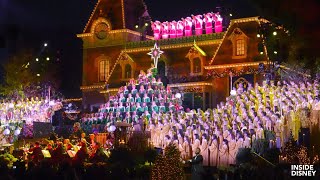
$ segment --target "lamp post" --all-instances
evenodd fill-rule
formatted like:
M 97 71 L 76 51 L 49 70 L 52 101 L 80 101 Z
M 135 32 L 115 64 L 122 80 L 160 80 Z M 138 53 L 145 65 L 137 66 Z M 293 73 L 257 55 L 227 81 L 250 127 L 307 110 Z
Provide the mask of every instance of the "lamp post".
M 232 84 L 233 78 L 233 73 L 231 72 L 229 73 L 230 77 L 230 96 L 231 94 L 232 89 L 233 91 L 233 82 Z
M 230 95 L 232 104 L 231 103 L 232 107 L 232 114 L 234 114 L 235 100 L 237 94 L 236 90 L 231 89 L 233 90 L 230 91 Z

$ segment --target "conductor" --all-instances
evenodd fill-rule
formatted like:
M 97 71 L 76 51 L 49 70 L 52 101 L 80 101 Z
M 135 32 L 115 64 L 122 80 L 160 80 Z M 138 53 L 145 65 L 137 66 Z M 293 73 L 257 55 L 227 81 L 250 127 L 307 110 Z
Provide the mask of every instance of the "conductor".
M 197 148 L 195 152 L 196 155 L 190 160 L 187 161 L 190 162 L 192 166 L 191 165 L 192 170 L 191 168 L 192 176 L 192 180 L 201 180 L 203 179 L 204 169 L 202 165 L 203 161 L 203 157 L 200 153 L 200 148 Z

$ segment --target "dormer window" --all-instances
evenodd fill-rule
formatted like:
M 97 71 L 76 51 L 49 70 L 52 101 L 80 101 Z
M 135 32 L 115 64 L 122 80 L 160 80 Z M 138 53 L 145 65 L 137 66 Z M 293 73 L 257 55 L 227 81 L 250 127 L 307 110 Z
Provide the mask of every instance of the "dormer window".
M 245 58 L 247 57 L 247 45 L 248 37 L 238 28 L 236 28 L 229 37 L 228 39 L 232 42 L 233 50 L 233 54 L 232 58 L 234 59 Z
M 126 81 L 134 77 L 134 73 L 136 66 L 136 64 L 130 56 L 126 53 L 121 53 L 119 57 L 120 59 L 119 63 L 122 70 L 121 80 L 124 81 Z
M 190 63 L 190 75 L 194 76 L 199 75 L 203 75 L 203 73 L 204 65 L 206 57 L 206 53 L 196 45 L 195 44 L 193 48 L 192 46 L 188 53 L 185 57 L 189 59 Z

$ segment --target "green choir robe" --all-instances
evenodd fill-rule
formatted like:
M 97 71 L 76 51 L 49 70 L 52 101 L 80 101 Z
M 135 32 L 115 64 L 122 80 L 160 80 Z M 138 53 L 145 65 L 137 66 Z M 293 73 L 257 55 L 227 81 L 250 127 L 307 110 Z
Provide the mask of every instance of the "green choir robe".
M 113 111 L 113 107 L 107 107 L 106 110 L 107 113 Z
M 102 124 L 107 124 L 107 118 L 103 118 L 102 120 Z
M 135 95 L 138 91 L 136 90 L 138 89 L 133 89 L 131 92 L 131 94 Z
M 148 106 L 146 106 L 144 107 L 143 108 L 144 111 L 148 111 Z
M 159 107 L 155 105 L 156 106 L 152 106 L 152 111 L 157 112 L 158 114 L 159 110 Z
M 137 122 L 139 118 L 138 115 L 134 115 L 132 118 L 133 121 Z
M 129 111 L 133 112 L 137 110 L 136 106 L 131 106 L 131 110 Z
M 151 114 L 147 114 L 146 116 L 149 121 L 151 118 Z
M 123 91 L 125 92 L 124 93 L 125 95 L 129 93 L 129 90 L 127 89 Z
M 146 91 L 144 90 L 139 90 L 139 93 L 142 95 L 144 95 Z
M 131 102 L 129 103 L 134 102 L 134 98 L 132 97 L 128 98 L 127 97 L 127 102 Z
M 147 78 L 148 78 L 150 82 L 153 76 L 152 74 L 147 74 Z
M 141 97 L 137 97 L 136 99 L 135 97 L 135 102 L 138 103 L 136 102 L 141 103 Z
M 176 110 L 174 105 L 171 105 L 169 108 L 169 110 L 174 111 Z
M 98 118 L 97 123 L 97 124 L 101 124 L 102 123 L 102 119 Z
M 124 97 L 123 96 L 120 100 L 120 102 L 126 102 L 126 98 Z
M 148 89 L 148 94 L 153 94 L 154 92 L 154 90 L 152 89 Z
M 125 107 L 123 106 L 119 106 L 119 108 L 120 112 L 124 112 L 125 111 Z
M 166 112 L 166 107 L 164 106 L 159 106 L 160 112 Z
M 144 108 L 140 106 L 140 107 L 137 108 L 137 111 L 140 112 L 144 112 Z
M 130 112 L 130 106 L 128 106 L 125 108 L 125 112 Z
M 143 100 L 143 102 L 149 103 L 150 102 L 151 102 L 149 97 L 145 97 Z
M 130 117 L 126 117 L 125 119 L 127 123 L 131 124 L 132 122 L 132 118 Z
M 160 94 L 160 90 L 156 89 L 158 90 L 156 90 L 153 92 L 157 95 Z

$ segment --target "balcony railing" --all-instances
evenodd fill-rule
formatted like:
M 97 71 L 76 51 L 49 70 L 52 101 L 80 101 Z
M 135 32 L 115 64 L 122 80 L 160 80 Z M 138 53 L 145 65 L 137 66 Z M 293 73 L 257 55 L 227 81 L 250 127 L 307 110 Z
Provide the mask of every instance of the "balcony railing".
M 205 41 L 214 40 L 218 40 L 223 38 L 225 32 L 220 32 L 222 33 L 205 34 L 197 36 L 192 36 L 177 38 L 161 39 L 156 41 L 154 40 L 144 41 L 130 42 L 126 44 L 126 48 L 134 48 L 151 47 L 157 42 L 159 46 L 164 45 L 169 45 L 187 43 L 193 43 L 194 41 L 194 40 L 198 42 L 199 41 Z

